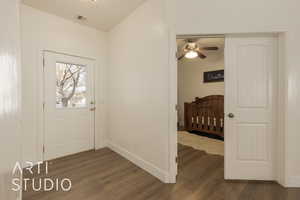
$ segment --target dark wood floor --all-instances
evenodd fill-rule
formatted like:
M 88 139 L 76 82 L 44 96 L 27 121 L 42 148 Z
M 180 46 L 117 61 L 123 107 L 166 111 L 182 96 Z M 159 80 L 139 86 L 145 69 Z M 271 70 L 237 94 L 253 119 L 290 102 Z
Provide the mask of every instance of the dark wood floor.
M 179 171 L 177 184 L 164 184 L 146 172 L 107 148 L 100 150 L 81 153 L 52 161 L 49 167 L 49 174 L 45 177 L 58 178 L 70 178 L 72 181 L 72 188 L 70 192 L 54 191 L 47 192 L 43 191 L 39 192 L 27 191 L 23 193 L 23 200 L 126 200 L 219 200 L 300 200 L 300 189 L 285 189 L 275 183 L 269 182 L 229 182 L 223 180 L 224 168 L 223 156 L 211 155 L 206 153 L 186 146 L 179 145 Z M 46 176 L 42 174 L 33 176 L 37 180 Z M 33 178 L 31 174 L 25 173 L 24 177 Z

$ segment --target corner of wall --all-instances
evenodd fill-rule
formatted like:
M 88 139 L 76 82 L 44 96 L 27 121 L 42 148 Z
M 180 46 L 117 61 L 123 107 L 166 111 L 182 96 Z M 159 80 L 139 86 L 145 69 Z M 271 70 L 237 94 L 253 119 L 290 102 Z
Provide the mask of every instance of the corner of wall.
M 109 141 L 107 145 L 111 150 L 119 154 L 125 158 L 141 168 L 146 171 L 160 180 L 165 183 L 169 183 L 169 173 L 160 169 L 156 166 L 149 162 L 134 154 L 130 152 L 118 145 L 110 141 Z

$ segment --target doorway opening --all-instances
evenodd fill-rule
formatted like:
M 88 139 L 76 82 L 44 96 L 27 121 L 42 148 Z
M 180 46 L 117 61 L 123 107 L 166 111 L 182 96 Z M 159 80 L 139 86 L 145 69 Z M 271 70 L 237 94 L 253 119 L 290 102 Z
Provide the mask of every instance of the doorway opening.
M 229 180 L 276 180 L 276 161 L 275 157 L 278 131 L 277 132 L 278 80 L 278 34 L 266 33 L 264 34 L 234 34 L 223 36 L 177 36 L 177 92 L 178 98 L 177 119 L 178 167 L 178 176 L 192 176 L 189 178 L 203 177 L 209 173 L 220 172 L 219 178 Z
M 214 169 L 223 168 L 224 152 L 224 95 L 225 91 L 224 82 L 224 45 L 225 41 L 223 36 L 181 36 L 177 38 L 177 56 L 178 60 L 177 73 L 177 94 L 178 98 L 177 117 L 178 155 L 179 159 L 178 174 L 188 174 L 184 171 L 195 171 L 198 167 L 206 168 L 206 165 L 216 165 Z M 204 162 L 199 167 L 199 161 L 207 158 L 210 162 Z

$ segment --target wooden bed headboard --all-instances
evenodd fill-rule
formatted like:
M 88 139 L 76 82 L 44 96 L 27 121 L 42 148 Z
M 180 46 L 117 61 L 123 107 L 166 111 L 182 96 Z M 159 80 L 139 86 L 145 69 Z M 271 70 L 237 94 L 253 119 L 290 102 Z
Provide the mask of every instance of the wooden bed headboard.
M 189 103 L 185 103 L 184 107 L 184 111 L 185 131 L 195 131 L 204 132 L 210 134 L 218 135 L 219 136 L 224 137 L 224 95 L 212 95 L 202 98 L 196 97 L 194 102 Z

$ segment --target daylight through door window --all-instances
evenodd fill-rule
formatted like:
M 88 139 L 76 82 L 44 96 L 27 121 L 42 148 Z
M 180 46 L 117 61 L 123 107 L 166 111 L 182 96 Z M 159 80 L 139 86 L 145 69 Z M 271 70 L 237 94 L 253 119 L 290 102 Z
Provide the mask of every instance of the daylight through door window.
M 86 67 L 81 65 L 57 62 L 56 65 L 56 108 L 77 108 L 86 107 L 87 103 L 87 76 Z

